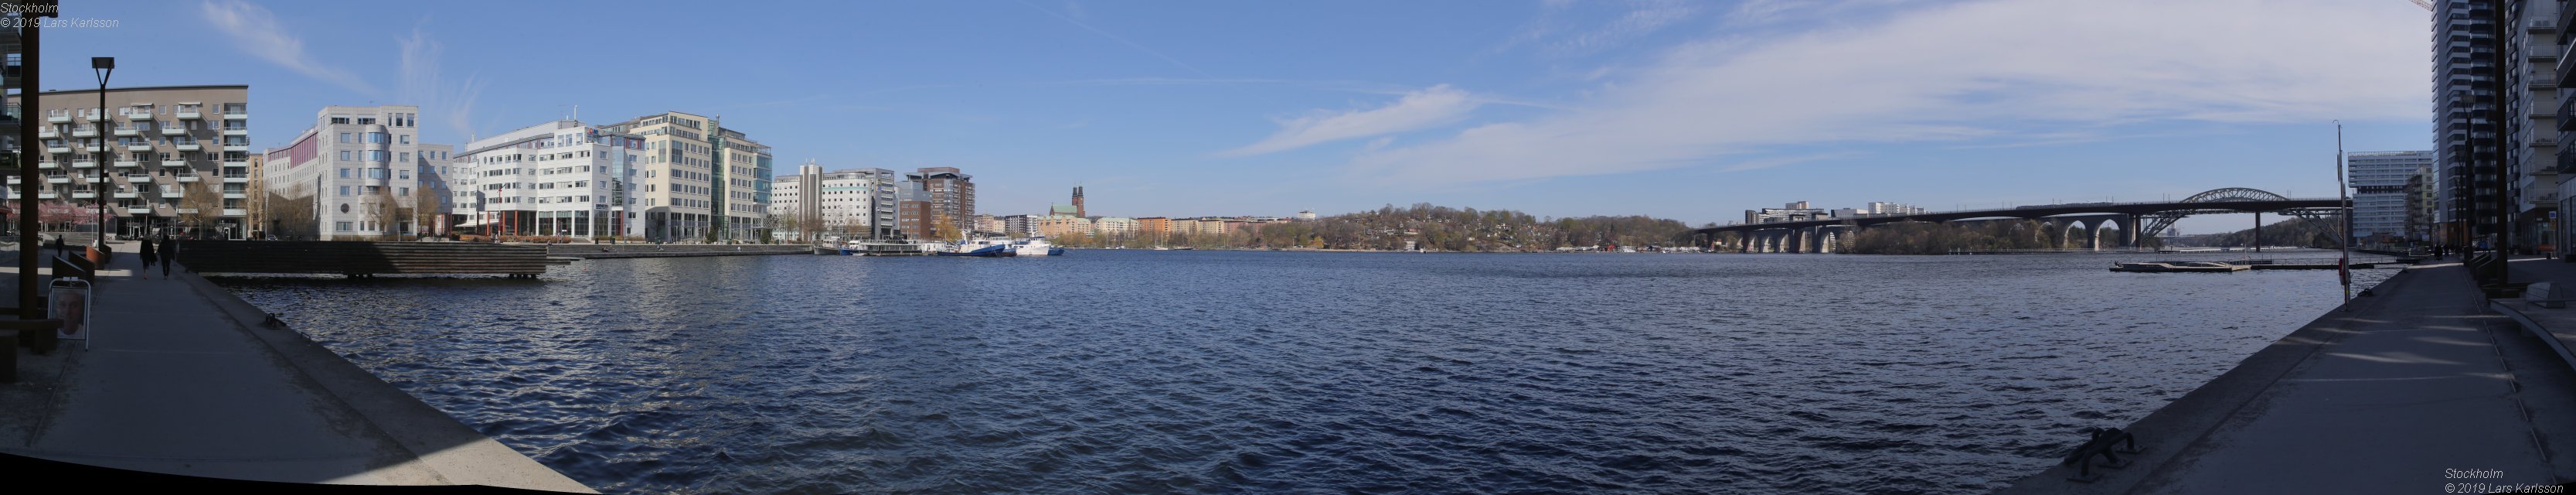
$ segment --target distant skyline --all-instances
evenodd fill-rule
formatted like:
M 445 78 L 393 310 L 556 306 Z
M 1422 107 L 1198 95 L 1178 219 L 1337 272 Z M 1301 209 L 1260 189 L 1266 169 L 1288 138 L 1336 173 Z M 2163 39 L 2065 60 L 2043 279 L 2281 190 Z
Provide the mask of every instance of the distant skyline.
M 1649 214 L 1697 224 L 1741 219 L 1741 211 L 1803 200 L 1828 209 L 1885 200 L 1943 210 L 1984 205 L 2175 198 L 2218 187 L 2251 187 L 2306 197 L 2334 193 L 2334 120 L 2342 120 L 2352 152 L 2430 148 L 2429 14 L 2406 1 L 1751 0 L 1747 1 L 1142 3 L 1047 0 L 896 3 L 709 4 L 702 2 L 360 2 L 204 0 L 72 3 L 65 16 L 116 20 L 115 27 L 47 30 L 44 89 L 95 88 L 87 57 L 118 57 L 113 86 L 249 84 L 254 145 L 275 147 L 305 128 L 323 105 L 420 104 L 427 141 L 452 144 L 578 113 L 597 124 L 668 110 L 715 115 L 773 148 L 781 175 L 812 158 L 827 168 L 955 166 L 976 177 L 983 213 L 1041 213 L 1082 184 L 1092 213 L 1118 216 L 1335 214 L 1419 202 L 1560 216 Z M 2243 228 L 2251 220 L 2220 217 L 2185 221 L 2186 232 Z

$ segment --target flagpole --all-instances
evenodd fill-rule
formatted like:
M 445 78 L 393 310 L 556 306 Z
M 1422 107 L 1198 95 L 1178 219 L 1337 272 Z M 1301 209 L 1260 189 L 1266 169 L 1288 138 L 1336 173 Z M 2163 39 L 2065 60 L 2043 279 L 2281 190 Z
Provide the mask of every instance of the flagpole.
M 2350 311 L 2349 302 L 2352 296 L 2349 263 L 2353 211 L 2348 195 L 2349 191 L 2345 171 L 2346 159 L 2344 155 L 2343 134 L 2340 122 L 2336 121 L 2337 140 L 2336 171 L 2338 182 L 2338 197 L 2340 201 L 2343 220 L 2340 238 L 2338 243 L 2341 248 L 2341 257 L 2338 263 L 2338 271 L 2343 289 L 2344 311 Z

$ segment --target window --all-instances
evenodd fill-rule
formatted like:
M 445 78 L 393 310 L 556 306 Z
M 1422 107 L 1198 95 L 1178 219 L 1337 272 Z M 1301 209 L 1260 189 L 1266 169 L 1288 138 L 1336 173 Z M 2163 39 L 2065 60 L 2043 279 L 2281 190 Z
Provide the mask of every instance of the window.
M 411 194 L 408 187 L 402 187 L 398 189 L 398 194 L 404 196 L 408 196 Z
M 335 222 L 336 231 L 346 232 L 351 231 L 352 223 L 345 221 L 341 221 L 339 222 Z
M 410 179 L 411 177 L 410 170 L 400 170 L 398 178 L 403 179 Z
M 382 186 L 365 186 L 366 193 L 371 195 L 378 194 L 382 193 Z
M 398 161 L 402 162 L 407 163 L 411 162 L 411 153 L 407 152 L 398 153 Z
M 399 144 L 411 144 L 411 142 L 408 135 L 399 135 L 398 138 Z
M 351 169 L 347 168 L 339 168 L 338 171 L 338 178 L 347 178 L 352 177 L 350 173 Z
M 352 152 L 348 150 L 343 150 L 339 152 L 339 160 L 346 161 L 352 160 Z
M 350 186 L 338 186 L 338 196 L 346 196 L 350 195 Z M 345 210 L 345 204 L 344 207 Z
M 338 134 L 338 143 L 351 143 L 351 133 L 343 132 Z

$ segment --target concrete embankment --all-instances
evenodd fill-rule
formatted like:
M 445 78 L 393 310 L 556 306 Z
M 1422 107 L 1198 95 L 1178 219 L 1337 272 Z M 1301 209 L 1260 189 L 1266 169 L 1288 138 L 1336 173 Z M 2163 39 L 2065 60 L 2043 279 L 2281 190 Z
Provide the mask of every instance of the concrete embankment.
M 2135 435 L 2143 453 L 2121 455 L 2133 464 L 2115 469 L 2093 465 L 2102 478 L 2089 483 L 2069 481 L 2079 470 L 2064 464 L 2018 481 L 2006 493 L 2440 493 L 2468 482 L 2495 487 L 2576 482 L 2576 370 L 2516 323 L 2489 310 L 2489 303 L 2460 266 L 2451 264 L 2409 268 L 2346 305 L 2279 339 L 2229 371 L 2123 429 Z M 2493 477 L 2458 478 L 2460 472 L 2495 473 Z M 2069 447 L 2083 438 L 2070 430 Z
M 812 247 L 802 245 L 611 245 L 589 244 L 558 244 L 546 246 L 548 256 L 593 259 L 671 257 L 723 256 L 812 254 Z
M 379 485 L 477 485 L 587 493 L 589 488 L 473 430 L 285 326 L 266 323 L 266 313 L 203 279 L 178 270 L 165 278 L 156 267 L 146 280 L 129 244 L 102 272 L 92 308 L 92 340 L 72 341 L 45 355 L 20 354 L 21 381 L 0 386 L 0 453 L 131 470 L 218 478 L 289 482 Z

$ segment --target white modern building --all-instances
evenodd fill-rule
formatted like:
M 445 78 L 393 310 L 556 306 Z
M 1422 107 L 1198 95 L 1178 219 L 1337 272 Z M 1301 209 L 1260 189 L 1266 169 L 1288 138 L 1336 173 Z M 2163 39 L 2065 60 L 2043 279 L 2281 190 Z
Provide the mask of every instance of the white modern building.
M 2426 173 L 2437 163 L 2437 156 L 2432 150 L 2419 151 L 2365 152 L 2347 154 L 2347 170 L 2349 186 L 2353 189 L 2352 237 L 2356 243 L 2397 242 L 2406 237 L 2408 194 L 2406 186 L 2410 178 Z
M 666 112 L 636 118 L 601 127 L 603 133 L 637 136 L 646 142 L 635 194 L 641 198 L 639 221 L 646 226 L 645 237 L 657 241 L 724 240 L 755 240 L 764 228 L 772 194 L 770 148 L 748 139 L 742 132 L 722 127 L 717 118 L 678 112 Z
M 632 135 L 609 132 L 568 118 L 527 127 L 469 143 L 456 162 L 449 194 L 462 230 L 483 234 L 513 236 L 564 236 L 598 240 L 610 236 L 642 237 L 646 227 L 639 221 L 635 195 L 630 194 L 646 142 Z
M 894 237 L 901 176 L 890 170 L 878 168 L 864 168 L 825 172 L 823 166 L 810 162 L 799 166 L 797 174 L 772 178 L 769 210 L 788 222 L 780 227 L 782 234 L 797 235 L 803 227 L 811 226 L 816 234 L 846 238 L 886 239 Z
M 419 136 L 419 115 L 417 106 L 390 105 L 382 106 L 328 106 L 317 112 L 315 124 L 284 147 L 268 150 L 263 167 L 263 187 L 291 201 L 306 201 L 313 209 L 313 225 L 269 225 L 279 234 L 323 240 L 385 238 L 438 234 L 441 220 L 447 218 L 441 207 L 441 168 L 449 163 L 452 146 L 421 143 Z

